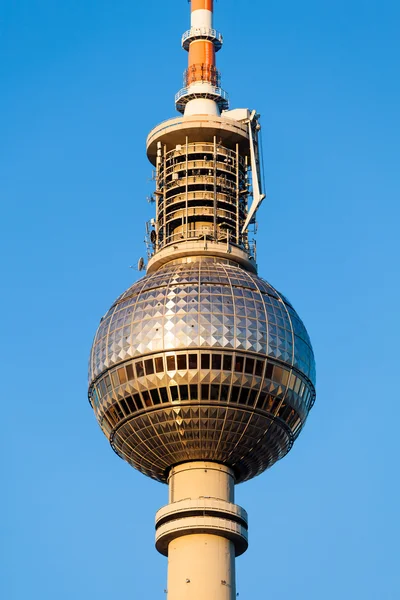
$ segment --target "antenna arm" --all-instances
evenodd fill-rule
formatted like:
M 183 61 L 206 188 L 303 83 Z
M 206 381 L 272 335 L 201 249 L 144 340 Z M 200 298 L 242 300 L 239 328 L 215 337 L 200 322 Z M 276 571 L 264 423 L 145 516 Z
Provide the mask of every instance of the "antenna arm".
M 259 207 L 266 196 L 265 194 L 261 193 L 261 185 L 260 170 L 258 152 L 258 136 L 256 127 L 253 132 L 253 121 L 257 123 L 256 112 L 254 109 L 248 122 L 250 147 L 250 156 L 252 175 L 252 183 L 253 201 L 249 210 L 244 224 L 242 230 L 242 234 L 245 232 Z M 256 150 L 256 143 L 257 145 L 257 153 Z

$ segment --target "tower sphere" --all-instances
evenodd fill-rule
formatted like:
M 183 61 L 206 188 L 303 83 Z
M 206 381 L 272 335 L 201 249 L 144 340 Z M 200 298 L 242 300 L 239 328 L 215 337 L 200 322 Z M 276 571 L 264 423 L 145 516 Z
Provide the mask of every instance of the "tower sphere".
M 171 262 L 140 279 L 117 299 L 101 321 L 92 346 L 89 368 L 89 397 L 98 421 L 116 453 L 144 474 L 166 483 L 171 467 L 187 461 L 205 460 L 222 463 L 232 468 L 237 482 L 245 481 L 259 474 L 286 455 L 302 428 L 315 398 L 315 361 L 309 337 L 302 322 L 289 301 L 266 281 L 230 260 L 201 256 Z

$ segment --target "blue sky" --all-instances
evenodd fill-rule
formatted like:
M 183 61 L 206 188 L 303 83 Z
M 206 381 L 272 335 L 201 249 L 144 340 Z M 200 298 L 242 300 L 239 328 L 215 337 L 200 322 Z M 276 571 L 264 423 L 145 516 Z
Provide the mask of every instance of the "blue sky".
M 79 600 L 124 597 L 163 598 L 167 563 L 154 549 L 153 513 L 167 501 L 167 488 L 140 475 L 113 454 L 97 425 L 86 398 L 88 352 L 99 320 L 115 298 L 139 276 L 129 268 L 143 253 L 144 221 L 153 215 L 145 198 L 152 192 L 151 169 L 145 155 L 145 136 L 155 124 L 174 115 L 173 96 L 180 87 L 186 59 L 179 38 L 188 27 L 188 6 L 185 1 L 140 3 L 129 0 L 0 0 L 0 161 L 2 313 L 3 427 L 2 561 L 6 571 L 0 589 L 7 600 Z M 236 563 L 239 599 L 254 598 L 325 600 L 394 600 L 400 596 L 398 560 L 399 518 L 398 429 L 399 251 L 399 29 L 400 3 L 387 0 L 217 1 L 216 26 L 224 33 L 225 45 L 217 60 L 233 107 L 255 107 L 262 115 L 265 169 L 268 197 L 259 213 L 258 272 L 291 300 L 309 329 L 317 360 L 317 401 L 305 429 L 289 456 L 263 475 L 237 488 L 237 500 L 250 514 L 250 548 Z

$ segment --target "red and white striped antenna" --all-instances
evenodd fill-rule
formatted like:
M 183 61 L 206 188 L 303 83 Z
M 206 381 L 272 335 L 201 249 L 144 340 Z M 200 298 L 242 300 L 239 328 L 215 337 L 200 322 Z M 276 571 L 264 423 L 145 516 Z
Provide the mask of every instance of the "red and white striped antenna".
M 213 0 L 190 0 L 191 8 L 191 18 L 190 29 L 182 35 L 182 47 L 188 51 L 188 67 L 184 74 L 184 86 L 178 93 L 175 98 L 177 110 L 185 115 L 198 114 L 220 114 L 220 111 L 229 109 L 228 97 L 225 91 L 221 88 L 219 71 L 216 67 L 216 53 L 221 49 L 223 41 L 222 35 L 213 26 Z

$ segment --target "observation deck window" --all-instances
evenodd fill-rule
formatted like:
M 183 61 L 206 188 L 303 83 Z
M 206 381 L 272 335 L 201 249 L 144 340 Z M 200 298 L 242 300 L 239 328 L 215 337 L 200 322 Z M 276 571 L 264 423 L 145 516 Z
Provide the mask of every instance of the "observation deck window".
M 187 355 L 185 354 L 179 354 L 181 355 L 177 355 L 177 366 L 178 370 L 186 370 L 187 368 Z
M 167 371 L 172 371 L 176 370 L 175 356 L 173 355 L 171 355 L 166 357 L 167 359 Z
M 138 361 L 135 366 L 136 367 L 136 371 L 137 377 L 141 377 L 144 376 L 144 372 L 143 363 L 142 361 Z
M 126 371 L 128 379 L 129 380 L 133 380 L 134 378 L 133 366 L 132 364 L 128 364 L 126 367 Z
M 227 354 L 226 354 L 224 355 L 223 356 L 223 370 L 230 371 L 232 370 L 232 356 Z
M 160 404 L 160 399 L 159 394 L 157 388 L 150 390 L 150 393 L 154 404 L 156 405 Z
M 144 361 L 146 375 L 150 375 L 154 374 L 154 370 L 153 359 L 148 359 Z
M 189 393 L 188 386 L 186 385 L 180 385 L 179 388 L 180 393 L 181 401 L 184 401 L 189 399 Z
M 253 358 L 246 357 L 245 368 L 245 373 L 250 374 L 252 375 L 254 370 L 254 364 L 255 362 Z
M 236 356 L 235 362 L 235 366 L 234 370 L 237 372 L 243 372 L 244 360 L 245 359 L 241 356 Z
M 198 400 L 198 387 L 196 384 L 192 384 L 188 387 L 190 387 L 190 394 L 191 400 Z
M 209 400 L 209 387 L 211 387 L 207 384 L 202 384 L 201 387 L 201 399 L 204 400 Z
M 197 369 L 198 361 L 197 354 L 189 354 L 189 369 Z
M 156 357 L 155 360 L 155 369 L 156 373 L 159 373 L 164 371 L 163 357 Z
M 212 369 L 221 370 L 222 358 L 223 357 L 219 354 L 212 354 Z
M 208 354 L 201 354 L 201 369 L 209 369 L 210 367 L 210 355 Z

